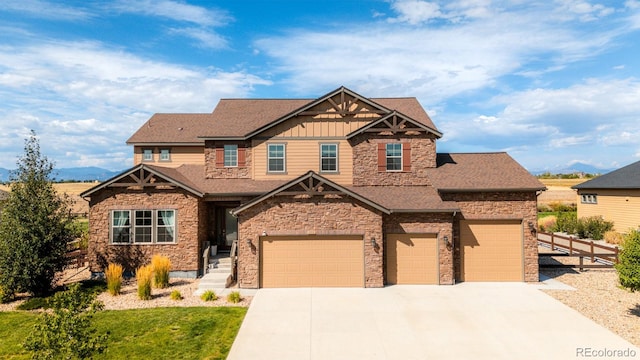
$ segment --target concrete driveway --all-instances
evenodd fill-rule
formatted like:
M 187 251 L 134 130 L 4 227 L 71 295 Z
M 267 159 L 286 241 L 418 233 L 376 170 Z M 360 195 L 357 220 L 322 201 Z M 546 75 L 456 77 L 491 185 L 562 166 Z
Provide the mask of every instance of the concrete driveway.
M 465 283 L 453 286 L 391 286 L 379 289 L 337 288 L 262 289 L 257 292 L 227 359 L 481 359 L 545 359 L 616 358 L 611 351 L 626 351 L 630 358 L 640 358 L 640 350 L 623 339 L 540 291 L 541 286 L 521 283 Z

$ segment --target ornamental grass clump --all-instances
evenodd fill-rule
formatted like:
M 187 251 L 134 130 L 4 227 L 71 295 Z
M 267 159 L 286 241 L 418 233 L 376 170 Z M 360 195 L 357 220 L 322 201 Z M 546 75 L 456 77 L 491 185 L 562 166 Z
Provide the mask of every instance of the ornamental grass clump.
M 153 269 L 151 265 L 146 265 L 137 269 L 136 273 L 136 277 L 138 290 L 137 289 L 138 297 L 142 300 L 151 300 L 151 288 L 153 272 Z
M 175 290 L 173 290 L 170 294 L 170 298 L 173 300 L 178 301 L 183 299 L 183 297 L 180 292 L 181 291 Z
M 205 301 L 214 301 L 218 298 L 214 291 L 210 290 L 206 290 L 201 296 L 201 299 Z
M 123 277 L 123 267 L 118 264 L 110 263 L 105 271 L 105 275 L 107 284 L 107 290 L 112 296 L 116 296 L 120 294 L 122 285 Z
M 227 302 L 236 304 L 240 302 L 242 298 L 241 297 L 240 292 L 236 291 L 233 291 L 227 295 Z
M 152 258 L 151 265 L 153 269 L 153 283 L 156 288 L 167 288 L 169 285 L 169 274 L 171 266 L 171 262 L 169 258 L 165 256 L 158 255 L 154 255 Z

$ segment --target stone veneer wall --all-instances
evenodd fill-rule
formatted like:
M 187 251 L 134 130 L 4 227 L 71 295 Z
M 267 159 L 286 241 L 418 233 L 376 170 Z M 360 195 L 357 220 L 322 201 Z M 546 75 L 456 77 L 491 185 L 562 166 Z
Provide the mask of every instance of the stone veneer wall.
M 200 267 L 202 244 L 205 234 L 204 228 L 206 224 L 205 217 L 206 207 L 200 199 L 183 190 L 171 189 L 156 190 L 147 188 L 143 190 L 134 190 L 123 188 L 108 188 L 92 194 L 90 202 L 89 231 L 90 236 L 88 251 L 90 270 L 95 273 L 103 272 L 109 262 L 114 262 L 122 264 L 126 271 L 134 271 L 139 266 L 150 262 L 152 255 L 159 254 L 169 257 L 172 263 L 172 272 L 177 272 L 185 276 L 194 277 L 198 274 Z M 176 209 L 176 222 L 177 242 L 170 244 L 110 244 L 110 216 L 111 210 L 126 210 L 155 209 Z
M 440 195 L 444 201 L 456 201 L 462 212 L 456 216 L 454 231 L 456 241 L 455 258 L 454 262 L 456 278 L 460 278 L 460 259 L 459 238 L 460 234 L 459 221 L 464 219 L 477 220 L 522 219 L 524 227 L 524 277 L 526 282 L 539 282 L 538 265 L 538 248 L 536 235 L 531 232 L 528 225 L 530 223 L 537 227 L 537 198 L 535 192 L 491 192 L 481 193 L 447 193 Z
M 436 167 L 436 140 L 434 134 L 423 134 L 412 136 L 387 136 L 370 133 L 366 133 L 353 137 L 350 141 L 353 148 L 353 186 L 388 185 L 430 185 L 427 173 L 427 169 Z M 392 142 L 411 142 L 411 170 L 407 172 L 378 172 L 378 143 L 389 143 Z
M 259 272 L 260 236 L 264 230 L 272 236 L 291 235 L 364 235 L 365 257 L 365 287 L 382 287 L 384 282 L 383 273 L 383 246 L 375 248 L 371 245 L 370 239 L 375 238 L 378 244 L 382 244 L 382 217 L 380 212 L 356 201 L 346 196 L 334 198 L 323 198 L 315 197 L 304 199 L 296 198 L 292 196 L 277 196 L 259 203 L 239 214 L 238 269 L 239 286 L 243 288 L 259 288 Z M 251 245 L 247 244 L 247 239 L 251 241 Z
M 453 250 L 451 246 L 447 247 L 442 238 L 447 235 L 451 242 L 453 239 L 453 218 L 452 214 L 442 213 L 396 213 L 383 216 L 383 227 L 385 235 L 390 234 L 415 233 L 435 233 L 439 234 L 438 238 L 439 258 L 439 284 L 444 285 L 452 285 L 454 282 L 454 267 Z M 385 275 L 386 273 L 386 262 L 385 264 Z
M 252 152 L 251 143 L 247 141 L 245 142 L 229 142 L 226 144 L 237 144 L 240 149 L 243 145 L 246 150 L 245 157 L 245 166 L 241 167 L 232 167 L 220 168 L 216 167 L 216 145 L 222 146 L 225 144 L 223 143 L 210 140 L 206 140 L 204 149 L 205 163 L 205 176 L 210 179 L 219 178 L 251 178 L 252 158 Z

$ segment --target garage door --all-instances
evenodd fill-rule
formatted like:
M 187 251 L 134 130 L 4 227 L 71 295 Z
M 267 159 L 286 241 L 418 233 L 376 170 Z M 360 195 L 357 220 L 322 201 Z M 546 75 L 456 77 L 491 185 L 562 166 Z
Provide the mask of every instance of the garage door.
M 387 241 L 386 259 L 387 267 L 387 283 L 392 284 L 439 284 L 439 273 L 438 248 L 437 235 L 433 234 L 387 234 Z
M 460 221 L 461 252 L 461 281 L 523 281 L 523 233 L 521 221 Z
M 362 236 L 270 236 L 261 238 L 260 286 L 265 288 L 282 287 L 364 287 L 364 245 Z

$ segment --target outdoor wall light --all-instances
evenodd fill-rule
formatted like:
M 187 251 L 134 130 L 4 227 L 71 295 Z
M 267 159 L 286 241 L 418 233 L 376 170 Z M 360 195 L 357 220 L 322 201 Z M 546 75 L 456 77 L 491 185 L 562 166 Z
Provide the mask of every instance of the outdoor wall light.
M 449 238 L 446 234 L 443 238 L 444 241 L 446 246 L 451 246 L 451 243 L 449 242 Z
M 533 222 L 529 221 L 528 223 L 528 227 L 529 227 L 531 233 L 533 234 L 537 233 L 535 232 L 537 231 Z
M 246 244 L 250 246 L 252 245 L 251 239 L 249 238 L 246 239 Z
M 268 235 L 266 231 L 264 229 L 261 235 L 262 236 L 267 236 Z
M 374 237 L 372 237 L 371 240 L 371 244 L 373 247 L 377 247 L 377 243 Z

